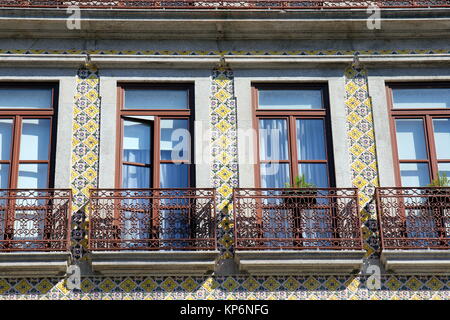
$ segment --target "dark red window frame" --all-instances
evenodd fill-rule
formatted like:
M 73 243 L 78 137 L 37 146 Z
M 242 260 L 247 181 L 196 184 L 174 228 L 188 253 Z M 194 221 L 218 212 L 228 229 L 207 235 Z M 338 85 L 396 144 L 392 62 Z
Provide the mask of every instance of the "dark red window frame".
M 116 177 L 115 182 L 116 188 L 122 188 L 122 166 L 128 164 L 142 166 L 142 164 L 136 163 L 131 163 L 123 161 L 123 123 L 129 116 L 153 116 L 154 118 L 152 129 L 152 133 L 153 141 L 151 141 L 152 171 L 152 184 L 150 188 L 160 188 L 160 164 L 167 163 L 186 163 L 190 164 L 188 181 L 190 187 L 195 187 L 195 179 L 194 150 L 193 146 L 194 136 L 194 85 L 189 83 L 183 84 L 176 83 L 161 84 L 149 83 L 145 84 L 139 83 L 119 83 L 118 88 L 118 95 L 117 124 L 116 130 L 117 134 L 116 145 Z M 188 109 L 125 109 L 125 91 L 128 89 L 137 89 L 143 89 L 147 88 L 152 89 L 184 89 L 188 91 Z M 160 121 L 163 119 L 187 119 L 189 124 L 189 131 L 191 135 L 191 158 L 189 163 L 183 160 L 173 161 L 175 160 L 160 160 Z M 132 117 L 131 121 L 140 121 Z M 145 119 L 141 121 L 145 123 Z
M 437 159 L 433 127 L 433 118 L 450 118 L 450 108 L 441 109 L 421 108 L 410 108 L 394 109 L 393 100 L 393 89 L 402 88 L 409 89 L 440 88 L 450 88 L 450 83 L 436 82 L 432 83 L 422 82 L 412 82 L 410 83 L 390 83 L 386 84 L 387 95 L 392 147 L 394 162 L 396 187 L 402 187 L 401 180 L 400 163 L 427 163 L 429 172 L 430 182 L 438 177 L 438 163 L 443 162 L 450 162 L 450 159 Z M 412 160 L 401 160 L 399 159 L 395 121 L 398 119 L 422 119 L 424 126 L 424 134 L 428 159 Z
M 260 168 L 262 163 L 270 163 L 270 160 L 260 160 L 259 130 L 259 119 L 286 119 L 287 123 L 289 160 L 280 160 L 279 163 L 289 163 L 290 171 L 290 183 L 294 183 L 294 179 L 298 174 L 298 164 L 303 163 L 323 163 L 327 165 L 328 183 L 330 188 L 335 186 L 334 163 L 332 140 L 331 122 L 329 111 L 329 101 L 328 86 L 325 84 L 309 84 L 287 83 L 268 84 L 266 83 L 253 83 L 252 88 L 253 114 L 253 126 L 256 131 L 255 141 L 256 145 L 255 184 L 257 188 L 261 187 L 261 181 Z M 323 109 L 259 109 L 258 89 L 290 90 L 288 89 L 317 89 L 321 90 L 322 94 Z M 298 160 L 298 155 L 296 135 L 296 119 L 322 119 L 324 123 L 325 150 L 326 160 Z
M 8 183 L 8 188 L 13 189 L 17 188 L 19 168 L 19 164 L 37 164 L 44 163 L 48 165 L 48 173 L 47 188 L 53 188 L 54 184 L 54 171 L 56 151 L 57 111 L 57 104 L 59 92 L 57 84 L 53 83 L 0 83 L 0 88 L 43 88 L 52 90 L 52 107 L 47 109 L 23 108 L 0 108 L 0 119 L 13 119 L 13 124 L 11 146 L 11 151 L 9 160 L 0 160 L 0 164 L 10 164 Z M 22 129 L 22 121 L 25 119 L 50 119 L 50 144 L 48 160 L 19 160 L 20 154 L 20 141 Z

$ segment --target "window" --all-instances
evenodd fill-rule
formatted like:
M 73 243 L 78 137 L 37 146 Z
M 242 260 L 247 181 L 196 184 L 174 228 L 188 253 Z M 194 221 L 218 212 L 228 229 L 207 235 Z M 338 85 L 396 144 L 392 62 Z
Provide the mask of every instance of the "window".
M 432 188 L 414 189 L 418 187 L 426 187 L 441 174 L 445 173 L 450 177 L 450 85 L 441 83 L 425 84 L 413 83 L 409 84 L 391 84 L 387 86 L 391 120 L 393 152 L 396 168 L 396 185 L 407 188 L 403 193 L 412 195 L 400 199 L 397 205 L 402 220 L 404 224 L 401 229 L 405 230 L 405 237 L 417 239 L 409 242 L 410 246 L 419 247 L 439 246 L 439 241 L 430 239 L 448 237 L 447 219 L 445 205 L 447 200 L 444 194 L 443 198 L 432 196 L 441 192 Z
M 449 178 L 450 176 L 450 85 L 446 84 L 393 84 L 388 86 L 388 93 L 392 127 L 394 132 L 393 137 L 394 155 L 397 168 L 396 178 L 398 186 L 411 187 L 419 187 L 427 185 L 440 174 L 446 173 Z
M 119 158 L 117 171 L 118 175 L 117 186 L 124 188 L 180 188 L 194 186 L 191 162 L 191 130 L 193 122 L 193 87 L 189 85 L 142 85 L 128 84 L 120 86 L 121 102 L 119 120 L 121 138 L 118 147 Z
M 127 84 L 119 87 L 121 100 L 119 120 L 121 138 L 118 147 L 119 162 L 117 170 L 118 174 L 116 183 L 119 188 L 130 189 L 186 188 L 194 186 L 191 146 L 191 137 L 190 130 L 193 126 L 193 87 L 189 85 L 145 85 Z M 121 230 L 123 240 L 129 240 L 122 243 L 124 247 L 129 248 L 146 246 L 149 239 L 158 239 L 158 246 L 163 247 L 173 245 L 174 239 L 187 239 L 191 237 L 191 233 L 189 216 L 191 205 L 188 195 L 188 191 L 172 190 L 149 192 L 150 196 L 137 199 L 123 199 L 120 204 L 121 213 L 116 213 L 118 220 L 122 221 Z M 186 247 L 189 243 L 181 241 L 175 241 L 175 247 Z M 186 194 L 186 197 L 180 199 L 180 194 Z
M 327 188 L 335 182 L 330 170 L 331 161 L 329 139 L 330 128 L 327 116 L 328 102 L 326 86 L 322 85 L 304 85 L 285 84 L 281 85 L 254 85 L 255 117 L 255 125 L 258 131 L 258 156 L 259 162 L 256 168 L 257 185 L 263 188 L 271 189 L 276 188 L 275 193 L 283 197 L 262 198 L 258 200 L 261 208 L 257 213 L 256 219 L 262 229 L 257 232 L 264 238 L 278 240 L 269 240 L 263 244 L 270 247 L 322 246 L 327 248 L 332 242 L 325 240 L 310 240 L 313 239 L 327 239 L 331 238 L 332 213 L 331 204 L 326 197 L 320 197 L 328 192 L 324 190 L 310 192 L 318 196 L 303 199 L 301 204 L 284 197 L 287 193 L 281 188 L 286 188 L 287 184 L 293 184 L 295 178 L 303 176 L 307 182 L 318 188 Z M 263 189 L 262 194 L 269 194 L 273 191 Z
M 258 131 L 259 163 L 257 170 L 257 184 L 264 188 L 284 188 L 287 183 L 292 184 L 295 177 L 303 175 L 309 183 L 313 184 L 317 187 L 326 188 L 334 183 L 334 177 L 331 173 L 331 149 L 329 140 L 330 130 L 327 114 L 328 100 L 326 85 L 300 85 L 285 84 L 281 85 L 254 85 L 254 99 L 256 103 L 255 114 L 255 125 Z
M 47 84 L 29 84 L 25 85 L 13 84 L 0 84 L 0 189 L 6 189 L 1 191 L 0 208 L 0 244 L 8 248 L 21 249 L 42 248 L 45 244 L 38 242 L 48 237 L 44 230 L 51 230 L 51 226 L 49 216 L 52 216 L 51 204 L 35 191 L 13 191 L 7 189 L 46 189 L 53 187 L 53 174 L 55 137 L 56 127 L 55 121 L 57 90 L 55 85 Z
M 54 85 L 0 85 L 0 188 L 4 189 L 13 188 L 48 188 L 52 186 L 53 148 L 55 144 L 55 127 L 54 120 L 57 90 Z

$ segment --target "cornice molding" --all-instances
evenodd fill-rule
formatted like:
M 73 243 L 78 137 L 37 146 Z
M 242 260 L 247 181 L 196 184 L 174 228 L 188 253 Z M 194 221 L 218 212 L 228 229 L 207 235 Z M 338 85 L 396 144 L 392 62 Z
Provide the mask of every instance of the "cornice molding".
M 371 30 L 367 28 L 367 21 L 371 14 L 365 9 L 355 9 L 291 10 L 287 11 L 279 10 L 158 10 L 82 9 L 80 18 L 81 30 L 68 30 L 67 21 L 71 14 L 64 9 L 38 8 L 0 8 L 0 38 L 51 38 L 82 39 L 212 39 L 258 39 L 267 40 L 290 39 L 394 39 L 417 38 L 450 38 L 450 8 L 408 9 L 397 9 L 387 8 L 381 9 L 381 30 Z
M 0 50 L 0 65 L 4 66 L 37 67 L 76 67 L 85 62 L 87 52 L 89 53 L 91 61 L 100 68 L 165 68 L 169 67 L 186 68 L 212 68 L 220 63 L 222 57 L 225 57 L 227 64 L 232 68 L 254 68 L 258 67 L 269 68 L 303 67 L 308 68 L 319 65 L 336 66 L 345 66 L 351 64 L 354 58 L 354 54 L 358 53 L 359 61 L 366 66 L 399 66 L 397 67 L 408 66 L 434 65 L 438 66 L 450 64 L 450 50 L 403 50 L 411 53 L 407 54 L 394 50 L 372 51 L 346 51 L 340 52 L 335 50 L 297 51 L 287 52 L 283 54 L 279 52 L 267 52 L 263 54 L 259 51 L 250 52 L 229 52 L 211 51 L 183 53 L 172 51 L 145 52 L 133 51 L 109 53 L 95 53 L 98 51 L 60 51 L 54 50 L 47 52 L 42 50 L 24 51 L 20 53 L 14 53 L 15 50 Z

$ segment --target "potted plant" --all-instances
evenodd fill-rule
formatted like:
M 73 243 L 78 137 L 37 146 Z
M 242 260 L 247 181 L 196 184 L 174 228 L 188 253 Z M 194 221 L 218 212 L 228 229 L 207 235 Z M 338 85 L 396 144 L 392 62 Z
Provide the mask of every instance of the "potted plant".
M 317 200 L 316 199 L 317 191 L 313 189 L 317 187 L 314 184 L 307 182 L 305 176 L 301 175 L 294 178 L 294 184 L 287 183 L 285 184 L 287 189 L 294 189 L 292 190 L 283 190 L 284 200 L 285 203 L 293 204 L 297 204 L 301 205 L 302 204 L 306 205 L 310 204 L 316 204 Z
M 425 192 L 428 196 L 426 203 L 427 210 L 431 216 L 431 221 L 433 221 L 433 225 L 431 227 L 426 224 L 423 228 L 425 232 L 422 232 L 421 236 L 433 237 L 445 237 L 445 226 L 444 217 L 446 213 L 446 210 L 450 209 L 450 189 L 447 187 L 450 187 L 450 180 L 444 172 L 442 175 L 438 173 L 438 177 L 435 179 L 428 185 L 429 189 L 426 189 Z
M 289 209 L 292 219 L 292 227 L 293 237 L 297 239 L 302 238 L 303 227 L 302 226 L 302 218 L 304 215 L 308 215 L 308 210 L 313 209 L 310 207 L 317 203 L 317 191 L 313 189 L 317 186 L 306 181 L 305 175 L 301 175 L 294 178 L 294 183 L 292 184 L 286 183 L 286 187 L 287 189 L 282 192 L 284 196 L 283 200 L 286 205 L 286 209 Z M 294 242 L 294 245 L 299 245 L 299 243 Z
M 439 205 L 440 208 L 446 208 L 444 209 L 450 208 L 450 194 L 446 194 L 450 191 L 450 189 L 439 189 L 445 187 L 450 187 L 450 180 L 445 173 L 437 175 L 439 176 L 431 182 L 427 187 L 430 187 L 430 190 L 426 190 L 427 193 L 433 195 L 428 198 L 428 203 L 436 205 Z

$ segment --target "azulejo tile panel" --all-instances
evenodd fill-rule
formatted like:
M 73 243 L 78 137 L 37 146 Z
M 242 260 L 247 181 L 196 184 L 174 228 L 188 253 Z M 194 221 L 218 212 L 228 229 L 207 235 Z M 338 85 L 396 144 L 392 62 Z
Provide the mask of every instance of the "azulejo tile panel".
M 89 189 L 97 187 L 98 175 L 99 147 L 100 108 L 99 81 L 100 81 L 98 69 L 94 65 L 81 66 L 76 75 L 77 90 L 74 100 L 72 127 L 72 153 L 71 157 L 72 163 L 70 180 L 73 193 L 73 219 L 75 227 L 72 233 L 73 254 L 76 259 L 81 257 L 86 246 L 85 231 L 86 227 L 85 210 L 85 206 L 89 197 Z
M 359 202 L 362 224 L 362 233 L 368 258 L 376 253 L 379 248 L 377 233 L 376 214 L 374 201 L 373 197 L 375 189 L 378 185 L 378 169 L 374 131 L 372 112 L 372 104 L 368 89 L 367 70 L 363 69 L 358 69 L 352 66 L 345 70 L 345 102 L 347 113 L 347 132 L 350 154 L 350 161 L 353 185 L 359 189 Z
M 68 290 L 63 279 L 55 278 L 32 279 L 28 278 L 16 279 L 0 279 L 0 300 L 5 299 L 81 300 L 118 299 L 160 300 L 165 299 L 198 299 L 209 300 L 239 299 L 314 300 L 322 300 L 335 299 L 343 300 L 352 299 L 364 300 L 369 299 L 429 299 L 448 300 L 450 296 L 450 277 L 416 276 L 382 276 L 380 290 L 372 290 L 367 287 L 367 278 L 359 276 L 267 276 L 177 277 L 88 277 L 82 278 L 80 290 Z
M 221 252 L 221 259 L 232 258 L 232 245 L 233 241 L 232 234 L 232 191 L 234 187 L 238 187 L 237 122 L 236 100 L 234 94 L 234 80 L 233 71 L 224 67 L 220 67 L 212 70 L 212 78 L 210 107 L 211 129 L 212 135 L 211 148 L 212 170 L 211 174 L 212 184 L 217 191 L 217 210 L 219 226 L 218 231 L 219 238 L 218 245 Z

